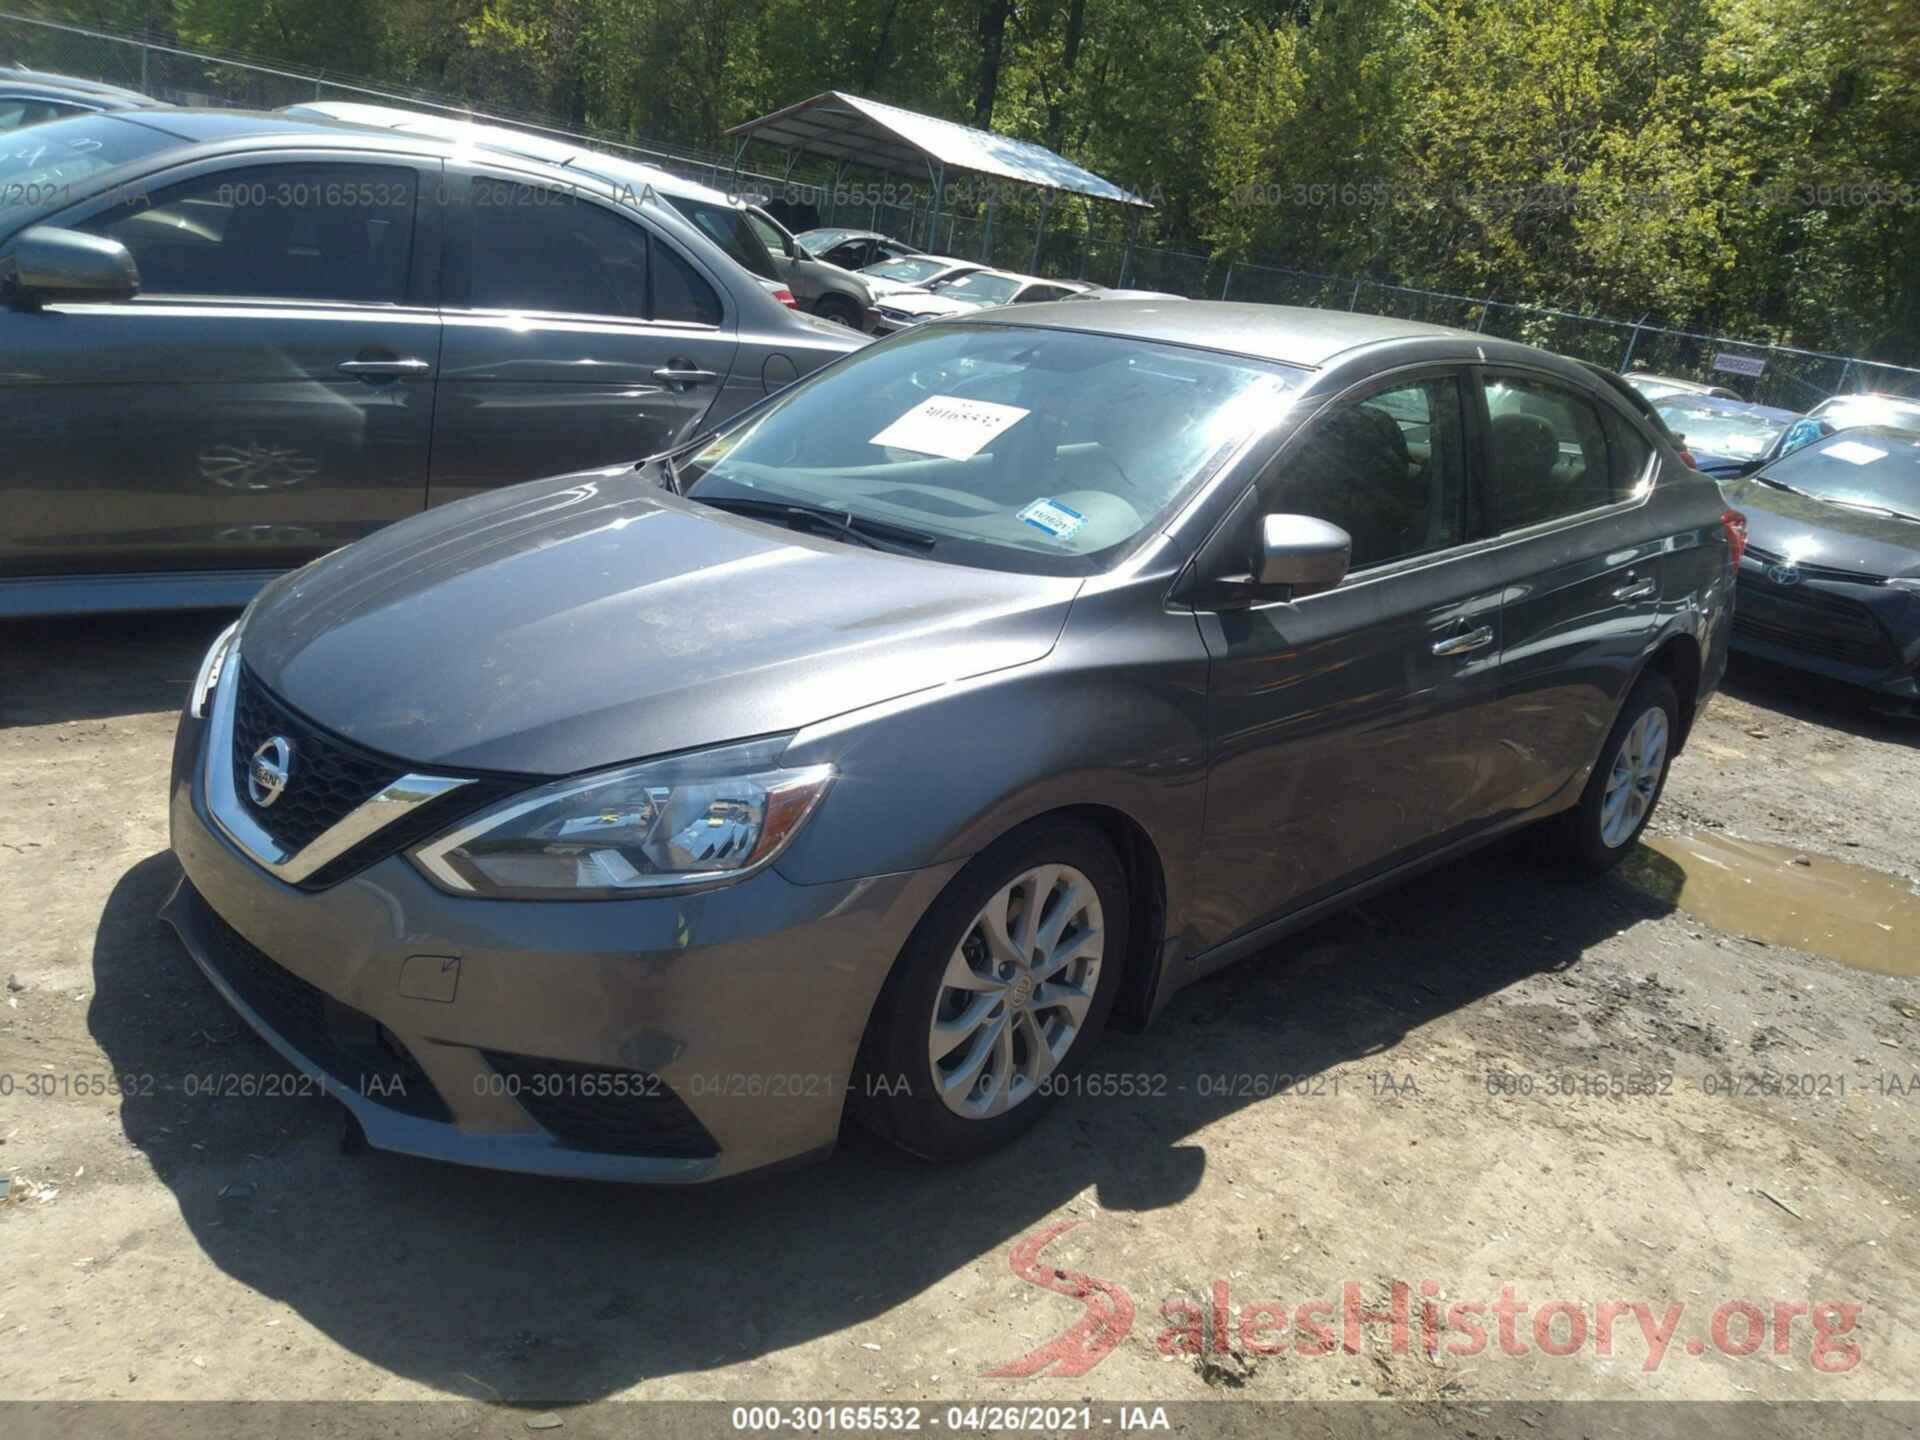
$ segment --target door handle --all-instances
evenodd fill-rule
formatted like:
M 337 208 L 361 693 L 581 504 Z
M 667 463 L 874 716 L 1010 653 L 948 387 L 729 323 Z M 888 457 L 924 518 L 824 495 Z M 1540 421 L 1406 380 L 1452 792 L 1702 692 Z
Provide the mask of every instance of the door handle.
M 355 359 L 339 362 L 336 368 L 339 372 L 361 378 L 387 378 L 422 375 L 431 371 L 432 365 L 424 360 L 410 357 L 390 359 Z
M 1436 656 L 1453 656 L 1472 652 L 1491 644 L 1494 638 L 1493 629 L 1489 626 L 1482 626 L 1434 643 L 1431 652 Z
M 1632 600 L 1651 596 L 1656 592 L 1657 586 L 1653 577 L 1649 576 L 1630 580 L 1612 591 L 1612 598 L 1618 601 Z
M 718 381 L 721 377 L 718 373 L 709 370 L 688 368 L 677 368 L 669 366 L 657 369 L 652 372 L 652 378 L 659 382 L 670 385 L 692 385 Z

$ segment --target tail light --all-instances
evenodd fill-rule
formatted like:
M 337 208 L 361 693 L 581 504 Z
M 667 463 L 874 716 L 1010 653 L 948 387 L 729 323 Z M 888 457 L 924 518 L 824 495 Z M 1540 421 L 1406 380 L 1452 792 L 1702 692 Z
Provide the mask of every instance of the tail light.
M 1736 510 L 1728 509 L 1721 515 L 1720 520 L 1726 535 L 1734 567 L 1738 567 L 1748 545 L 1748 527 L 1746 515 Z
M 1698 469 L 1697 461 L 1689 449 L 1683 445 L 1678 449 L 1679 456 L 1690 469 Z
M 791 308 L 797 308 L 797 303 L 793 294 L 789 288 L 781 287 L 772 292 L 775 299 L 780 303 Z

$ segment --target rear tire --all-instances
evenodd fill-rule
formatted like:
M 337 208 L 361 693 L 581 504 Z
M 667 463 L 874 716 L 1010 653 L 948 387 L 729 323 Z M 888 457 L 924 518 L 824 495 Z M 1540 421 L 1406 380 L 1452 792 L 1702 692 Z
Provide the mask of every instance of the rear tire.
M 1646 826 L 1662 794 L 1679 733 L 1679 702 L 1672 685 L 1663 674 L 1649 671 L 1641 677 L 1622 706 L 1578 806 L 1557 819 L 1559 847 L 1563 857 L 1578 868 L 1597 873 L 1611 869 L 1625 857 Z
M 937 1163 L 969 1158 L 1003 1146 L 1035 1124 L 1087 1058 L 1104 1027 L 1118 990 L 1127 949 L 1129 902 L 1124 866 L 1100 832 L 1073 820 L 1043 820 L 1015 830 L 974 858 L 949 885 L 916 927 L 888 979 L 868 1026 L 851 1112 L 861 1124 L 902 1149 Z

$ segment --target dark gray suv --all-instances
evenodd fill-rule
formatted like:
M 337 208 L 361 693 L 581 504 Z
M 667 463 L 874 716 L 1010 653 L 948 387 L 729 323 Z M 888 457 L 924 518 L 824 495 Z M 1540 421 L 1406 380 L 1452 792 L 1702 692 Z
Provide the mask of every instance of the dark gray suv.
M 53 121 L 12 137 L 0 158 L 0 453 L 0 615 L 244 602 L 267 578 L 422 509 L 551 471 L 634 460 L 678 444 L 863 343 L 860 336 L 787 309 L 682 216 L 640 187 L 433 138 L 282 115 L 161 109 Z
M 294 1064 L 341 1096 L 375 1146 L 476 1164 L 606 1178 L 688 1180 L 731 1174 L 830 1147 L 848 1112 L 920 1155 L 955 1158 L 1007 1141 L 1065 1093 L 1109 1020 L 1141 1025 L 1181 986 L 1378 887 L 1525 825 L 1543 823 L 1574 863 L 1605 868 L 1630 849 L 1724 660 L 1741 519 L 1606 380 L 1538 349 L 1384 318 L 1209 302 L 1094 301 L 1002 309 L 905 331 L 791 388 L 716 437 L 644 465 L 525 484 L 405 521 L 270 586 L 207 656 L 180 724 L 172 782 L 171 837 L 185 877 L 164 912 L 212 983 Z

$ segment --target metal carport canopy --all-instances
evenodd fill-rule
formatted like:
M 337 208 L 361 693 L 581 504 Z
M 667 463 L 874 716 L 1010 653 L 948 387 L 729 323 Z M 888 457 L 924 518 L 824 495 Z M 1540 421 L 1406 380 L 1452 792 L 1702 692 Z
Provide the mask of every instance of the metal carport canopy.
M 1143 197 L 1079 166 L 1046 147 L 832 90 L 726 130 L 742 147 L 751 139 L 782 146 L 792 151 L 831 157 L 842 165 L 859 165 L 891 173 L 933 172 L 938 190 L 943 172 L 950 168 L 1144 209 L 1154 208 Z

